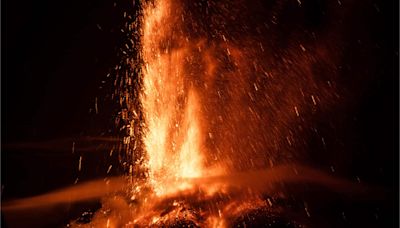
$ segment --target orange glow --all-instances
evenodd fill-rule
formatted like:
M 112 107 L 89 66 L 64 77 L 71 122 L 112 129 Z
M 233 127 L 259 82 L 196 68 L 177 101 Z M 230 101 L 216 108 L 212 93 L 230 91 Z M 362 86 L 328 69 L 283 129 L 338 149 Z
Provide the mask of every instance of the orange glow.
M 141 97 L 146 126 L 144 137 L 145 150 L 148 157 L 148 167 L 150 180 L 157 194 L 166 193 L 166 186 L 170 186 L 167 182 L 183 178 L 202 176 L 203 163 L 201 151 L 202 143 L 202 138 L 200 122 L 200 102 L 194 86 L 188 84 L 186 77 L 185 60 L 188 56 L 189 49 L 185 41 L 178 40 L 172 45 L 169 35 L 175 26 L 179 26 L 178 16 L 174 18 L 170 1 L 155 1 L 155 4 L 144 5 L 144 26 L 142 40 L 142 52 L 144 64 L 143 75 L 143 93 Z M 187 183 L 179 183 L 179 190 L 188 187 Z M 178 46 L 172 49 L 170 45 Z
M 143 127 L 140 137 L 143 142 L 144 162 L 139 169 L 146 172 L 144 180 L 133 179 L 129 184 L 118 178 L 114 190 L 120 192 L 126 190 L 127 200 L 101 188 L 101 182 L 52 195 L 15 203 L 16 208 L 23 208 L 46 202 L 50 204 L 65 203 L 64 197 L 70 193 L 83 192 L 84 196 L 75 196 L 75 201 L 99 197 L 103 199 L 103 206 L 87 226 L 72 223 L 72 227 L 142 227 L 171 225 L 179 219 L 192 222 L 201 227 L 230 227 L 234 219 L 249 211 L 270 205 L 261 197 L 266 193 L 273 195 L 277 190 L 276 184 L 282 182 L 317 182 L 339 192 L 360 190 L 350 184 L 317 171 L 300 166 L 279 165 L 290 164 L 300 152 L 291 153 L 304 145 L 302 138 L 296 137 L 296 133 L 304 134 L 304 126 L 310 118 L 307 113 L 315 113 L 316 108 L 324 109 L 324 104 L 336 97 L 331 91 L 318 88 L 312 74 L 312 63 L 316 57 L 296 54 L 285 57 L 294 61 L 282 63 L 260 43 L 256 41 L 257 35 L 240 34 L 222 29 L 210 32 L 212 26 L 204 25 L 195 27 L 199 19 L 187 12 L 183 2 L 176 0 L 154 0 L 141 3 L 142 17 L 138 17 L 140 30 L 140 43 L 138 50 L 141 62 L 129 66 L 140 69 L 139 80 L 142 86 L 139 95 L 126 93 L 125 98 L 131 102 L 128 106 L 135 106 L 133 99 L 138 99 L 143 117 Z M 131 124 L 130 137 L 136 137 L 137 129 Z M 92 194 L 86 192 L 93 186 L 99 188 Z M 130 176 L 137 169 L 131 167 Z M 126 144 L 130 142 L 127 136 Z

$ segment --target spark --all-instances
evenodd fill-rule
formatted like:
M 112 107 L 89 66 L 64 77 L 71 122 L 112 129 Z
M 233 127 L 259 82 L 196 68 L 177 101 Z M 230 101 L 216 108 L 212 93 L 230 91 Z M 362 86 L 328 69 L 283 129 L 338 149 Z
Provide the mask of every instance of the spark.
M 78 171 L 81 171 L 82 165 L 82 156 L 80 156 L 79 159 L 78 167 Z

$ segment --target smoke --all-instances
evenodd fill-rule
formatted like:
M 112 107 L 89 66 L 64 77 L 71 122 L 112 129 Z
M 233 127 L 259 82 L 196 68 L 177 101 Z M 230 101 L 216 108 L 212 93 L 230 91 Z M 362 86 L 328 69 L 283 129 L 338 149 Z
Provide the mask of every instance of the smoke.
M 2 206 L 2 210 L 6 212 L 18 210 L 33 210 L 38 208 L 54 206 L 60 204 L 70 204 L 76 202 L 95 200 L 105 196 L 119 191 L 125 186 L 126 182 L 125 178 L 121 177 L 116 177 L 114 178 L 109 178 L 106 180 L 100 180 L 92 181 L 63 189 L 49 193 L 29 198 L 16 200 L 3 203 Z
M 205 190 L 214 186 L 216 191 L 219 192 L 224 189 L 228 189 L 228 194 L 238 194 L 245 189 L 264 194 L 273 195 L 278 191 L 281 184 L 309 183 L 324 187 L 330 191 L 342 194 L 356 196 L 360 197 L 374 194 L 379 190 L 360 184 L 356 184 L 350 181 L 339 178 L 333 176 L 315 169 L 299 165 L 280 165 L 273 168 L 225 175 L 195 178 L 172 179 L 167 181 L 172 186 L 183 182 L 187 182 L 196 186 L 193 191 L 177 191 L 161 197 L 161 198 L 168 199 L 184 198 L 196 192 L 200 189 Z M 77 202 L 96 200 L 100 199 L 106 196 L 113 195 L 118 192 L 123 192 L 129 183 L 126 177 L 115 177 L 104 180 L 92 181 L 45 194 L 29 198 L 16 200 L 3 203 L 2 208 L 5 213 L 21 210 L 31 210 L 63 204 L 71 204 Z

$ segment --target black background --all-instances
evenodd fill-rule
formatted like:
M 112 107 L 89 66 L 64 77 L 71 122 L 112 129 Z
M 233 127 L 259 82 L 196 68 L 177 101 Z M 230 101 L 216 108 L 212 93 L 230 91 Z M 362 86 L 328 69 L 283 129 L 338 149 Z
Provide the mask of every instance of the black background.
M 122 12 L 132 10 L 132 2 L 126 1 L 91 0 L 87 1 L 37 1 L 26 0 L 22 1 L 2 1 L 2 12 L 2 143 L 1 164 L 2 200 L 31 196 L 73 184 L 79 177 L 79 181 L 105 176 L 109 165 L 114 159 L 107 157 L 109 150 L 105 151 L 99 142 L 81 142 L 78 140 L 85 136 L 97 136 L 104 135 L 112 124 L 112 114 L 116 113 L 109 99 L 107 104 L 103 95 L 110 92 L 112 81 L 106 76 L 121 59 L 119 49 L 125 40 L 125 34 L 121 30 L 126 21 Z M 13 218 L 11 220 L 27 221 L 18 226 L 38 226 L 45 224 L 52 227 L 67 223 L 71 217 L 77 218 L 83 210 L 74 213 L 74 209 L 57 208 L 55 214 L 46 211 L 39 214 L 39 222 L 32 221 L 32 216 Z M 95 153 L 86 153 L 82 159 L 82 172 L 78 172 L 78 159 L 85 151 L 91 151 Z M 95 113 L 95 98 L 97 98 L 100 114 Z M 76 143 L 75 153 L 72 153 L 72 143 Z M 107 106 L 108 110 L 102 110 L 103 106 Z M 43 223 L 43 215 L 47 221 Z
M 8 0 L 2 2 L 2 60 L 1 95 L 2 111 L 1 115 L 2 151 L 1 156 L 2 200 L 30 196 L 72 184 L 77 178 L 88 179 L 105 175 L 108 163 L 105 156 L 97 154 L 88 155 L 85 161 L 93 166 L 84 173 L 77 173 L 77 160 L 80 153 L 71 154 L 72 142 L 82 136 L 103 134 L 109 127 L 114 110 L 101 110 L 101 115 L 94 115 L 95 97 L 101 100 L 105 85 L 101 90 L 102 80 L 111 85 L 106 76 L 120 60 L 118 56 L 120 47 L 124 41 L 123 34 L 120 30 L 124 25 L 123 12 L 132 9 L 131 1 L 117 1 L 115 6 L 113 1 L 100 0 L 38 1 L 28 0 L 14 1 Z M 398 1 L 367 1 L 356 14 L 364 14 L 363 9 L 378 8 L 380 12 L 369 16 L 369 20 L 356 22 L 361 24 L 368 23 L 369 33 L 374 45 L 374 63 L 360 63 L 349 57 L 350 65 L 364 64 L 367 71 L 370 66 L 374 76 L 355 105 L 353 113 L 348 119 L 352 134 L 344 137 L 353 144 L 348 147 L 363 148 L 361 152 L 355 153 L 354 164 L 355 173 L 368 183 L 377 183 L 390 189 L 393 194 L 383 207 L 386 214 L 383 224 L 396 226 L 398 201 L 398 20 Z M 53 148 L 17 149 L 14 145 L 22 145 L 29 142 L 52 142 Z M 349 77 L 358 72 L 347 72 Z M 348 37 L 357 36 L 349 31 Z M 350 46 L 354 41 L 348 40 Z

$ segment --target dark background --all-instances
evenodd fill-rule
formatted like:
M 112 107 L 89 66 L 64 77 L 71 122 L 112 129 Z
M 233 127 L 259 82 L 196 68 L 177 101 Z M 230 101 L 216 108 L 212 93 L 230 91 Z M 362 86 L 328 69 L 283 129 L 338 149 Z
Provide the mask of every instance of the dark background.
M 76 182 L 105 176 L 109 165 L 115 163 L 116 158 L 108 156 L 111 146 L 104 146 L 102 141 L 85 140 L 85 136 L 106 136 L 112 128 L 113 115 L 117 113 L 116 107 L 109 96 L 112 92 L 113 78 L 107 76 L 120 60 L 120 48 L 126 40 L 126 34 L 121 31 L 126 20 L 123 16 L 125 11 L 133 10 L 132 1 L 109 1 L 105 0 L 39 1 L 25 0 L 21 1 L 3 1 L 2 8 L 2 116 L 2 141 L 1 164 L 2 200 L 32 196 L 70 185 Z M 93 208 L 93 204 L 76 207 L 85 209 L 76 211 L 72 208 L 56 208 L 53 215 L 49 210 L 37 214 L 13 218 L 11 222 L 27 220 L 21 226 L 37 227 L 46 224 L 50 227 L 66 224 L 73 218 L 77 218 L 87 208 Z M 78 160 L 82 155 L 82 171 L 78 171 Z M 100 113 L 95 112 L 95 99 Z M 109 175 L 120 172 L 114 168 Z M 73 143 L 76 145 L 72 154 Z
M 124 23 L 123 12 L 132 10 L 132 1 L 114 1 L 99 0 L 39 1 L 27 0 L 15 1 L 7 0 L 2 2 L 2 53 L 1 102 L 2 106 L 1 121 L 2 149 L 1 154 L 2 200 L 31 196 L 73 184 L 77 178 L 84 180 L 104 176 L 111 161 L 106 156 L 108 151 L 101 147 L 101 142 L 87 141 L 81 139 L 86 136 L 108 135 L 116 108 L 104 94 L 110 94 L 112 79 L 105 77 L 119 61 L 120 48 L 125 40 L 125 35 L 120 31 Z M 349 178 L 354 178 L 357 174 L 364 182 L 377 184 L 390 190 L 387 201 L 370 205 L 348 206 L 339 205 L 337 211 L 346 208 L 353 217 L 362 221 L 364 214 L 354 212 L 369 207 L 382 217 L 375 227 L 384 225 L 396 227 L 398 200 L 398 21 L 398 1 L 358 1 L 363 4 L 355 14 L 368 14 L 360 18 L 369 19 L 354 22 L 369 28 L 367 32 L 372 45 L 363 49 L 371 50 L 374 55 L 371 62 L 359 62 L 349 54 L 349 65 L 363 65 L 373 76 L 354 105 L 350 115 L 339 132 L 345 145 L 349 150 L 356 148 L 354 155 L 354 171 Z M 65 223 L 83 211 L 69 208 L 66 214 L 49 220 L 49 224 Z M 347 45 L 355 49 L 354 40 L 357 35 L 349 30 Z M 83 154 L 83 171 L 77 171 L 78 159 Z M 96 96 L 98 100 L 99 114 L 94 112 Z M 345 76 L 351 77 L 359 72 L 347 71 Z M 87 148 L 95 148 L 92 153 L 86 153 Z M 72 142 L 75 142 L 75 153 L 72 153 Z M 336 224 L 346 226 L 344 221 Z M 359 224 L 349 222 L 348 226 Z M 367 215 L 372 216 L 371 212 L 367 210 Z

